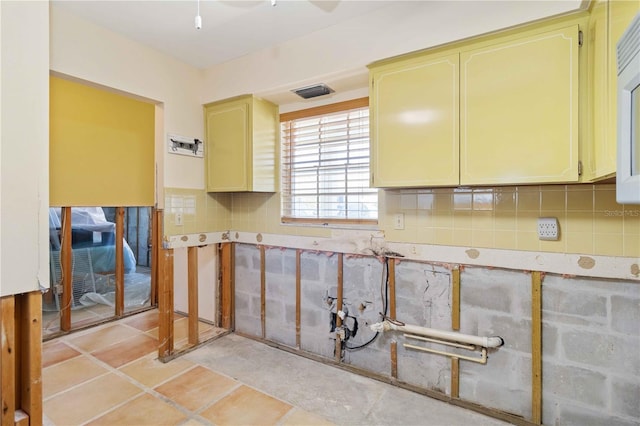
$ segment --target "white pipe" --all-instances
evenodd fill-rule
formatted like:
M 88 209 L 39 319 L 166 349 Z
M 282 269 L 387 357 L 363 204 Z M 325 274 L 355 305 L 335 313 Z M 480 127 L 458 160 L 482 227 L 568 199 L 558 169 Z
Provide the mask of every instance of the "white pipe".
M 505 343 L 502 338 L 498 336 L 488 337 L 484 337 L 464 334 L 456 332 L 451 332 L 413 325 L 398 325 L 386 320 L 382 322 L 373 324 L 370 327 L 373 331 L 380 332 L 395 330 L 417 335 L 455 342 L 470 344 L 487 348 L 496 348 L 501 346 Z
M 436 350 L 422 347 L 409 344 L 403 344 L 404 347 L 430 353 L 448 356 L 454 358 L 466 360 L 482 364 L 487 364 L 487 349 L 483 347 L 481 350 L 481 357 L 472 357 L 441 351 Z

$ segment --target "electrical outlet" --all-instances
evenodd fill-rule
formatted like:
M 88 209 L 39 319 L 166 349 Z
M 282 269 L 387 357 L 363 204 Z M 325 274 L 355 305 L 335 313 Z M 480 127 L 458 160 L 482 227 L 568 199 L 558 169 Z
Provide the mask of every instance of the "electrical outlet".
M 404 228 L 404 213 L 399 213 L 394 215 L 394 229 L 399 230 L 403 230 Z
M 181 212 L 175 214 L 175 225 L 178 226 L 182 226 L 183 224 L 183 217 Z
M 539 217 L 538 220 L 538 235 L 540 240 L 559 240 L 559 225 L 556 217 Z

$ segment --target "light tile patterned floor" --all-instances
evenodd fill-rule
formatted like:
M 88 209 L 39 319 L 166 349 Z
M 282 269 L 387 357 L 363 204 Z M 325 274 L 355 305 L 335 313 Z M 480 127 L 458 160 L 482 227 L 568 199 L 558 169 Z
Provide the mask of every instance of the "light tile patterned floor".
M 43 370 L 44 424 L 48 426 L 103 425 L 143 426 L 148 425 L 257 425 L 361 425 L 502 426 L 506 423 L 387 384 L 370 379 L 232 334 L 225 336 L 166 363 L 157 360 L 157 310 L 152 310 L 125 319 L 57 338 L 43 344 Z M 178 337 L 176 348 L 185 347 L 187 318 L 177 317 L 173 327 Z M 211 336 L 225 331 L 202 323 L 200 329 L 200 336 Z
M 244 384 L 233 378 L 181 357 L 164 364 L 157 360 L 157 310 L 152 310 L 132 317 L 54 339 L 43 344 L 43 388 L 45 424 L 62 426 L 81 425 L 207 425 L 332 424 L 319 417 Z M 186 343 L 188 321 L 186 317 L 177 317 L 174 323 L 177 349 Z M 204 339 L 224 331 L 201 322 L 199 335 Z

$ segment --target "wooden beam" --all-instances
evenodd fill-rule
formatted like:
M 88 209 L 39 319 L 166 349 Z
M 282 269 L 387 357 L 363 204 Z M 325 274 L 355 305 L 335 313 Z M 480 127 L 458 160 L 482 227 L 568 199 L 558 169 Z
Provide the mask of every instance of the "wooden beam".
M 199 318 L 198 305 L 198 247 L 188 247 L 188 343 L 192 345 L 197 345 L 199 340 L 198 323 Z
M 116 224 L 115 249 L 116 253 L 115 272 L 115 313 L 116 317 L 121 317 L 124 313 L 124 234 L 124 218 L 125 212 L 123 207 L 116 207 Z
M 153 208 L 152 211 L 151 258 L 151 273 L 150 296 L 150 305 L 153 306 L 157 305 L 158 301 L 158 276 L 159 272 L 158 267 L 158 261 L 160 250 L 159 250 L 161 239 L 161 227 L 163 211 L 160 209 Z
M 451 398 L 459 398 L 459 358 L 453 357 L 451 359 Z
M 16 407 L 16 361 L 15 348 L 16 344 L 15 339 L 15 297 L 13 295 L 0 298 L 0 323 L 1 341 L 0 346 L 1 350 L 0 357 L 0 402 L 1 400 L 0 424 L 5 425 L 11 425 L 14 423 Z
M 42 425 L 42 337 L 42 294 L 38 291 L 16 295 L 16 301 L 20 306 L 20 317 L 18 318 L 20 334 L 16 336 L 16 340 L 20 342 L 19 358 L 17 360 L 19 364 L 19 388 L 16 396 L 19 400 L 19 408 L 28 415 L 30 426 Z
M 266 259 L 265 248 L 262 244 L 260 247 L 260 283 L 261 287 L 260 291 L 261 299 L 261 337 L 266 339 L 266 270 L 265 272 L 266 264 Z
M 531 293 L 532 329 L 531 333 L 532 339 L 532 422 L 536 424 L 542 424 L 542 286 L 543 274 L 539 271 L 533 271 L 531 275 Z
M 296 251 L 296 317 L 296 347 L 301 349 L 301 255 L 302 251 L 298 248 Z
M 73 277 L 72 270 L 72 214 L 71 207 L 63 207 L 61 215 L 62 217 L 62 232 L 61 251 L 60 255 L 61 259 L 62 291 L 62 295 L 60 305 L 60 329 L 63 331 L 71 331 L 71 323 L 72 287 L 72 281 Z
M 389 284 L 389 318 L 396 320 L 396 296 L 395 263 L 394 259 L 385 258 L 385 263 L 388 268 Z M 390 345 L 391 365 L 391 375 L 394 379 L 398 379 L 398 369 L 397 346 L 397 342 L 393 341 Z
M 343 253 L 338 253 L 337 280 L 337 286 L 336 313 L 342 311 L 343 295 Z M 335 347 L 335 358 L 336 362 L 341 362 L 342 344 L 341 340 L 336 334 Z M 336 327 L 342 327 L 342 320 L 339 315 L 336 315 Z
M 173 323 L 174 304 L 173 297 L 173 268 L 174 254 L 173 249 L 162 249 L 159 258 L 160 262 L 159 267 L 161 272 L 158 282 L 159 314 L 159 359 L 164 359 L 172 354 L 174 342 Z
M 460 330 L 460 301 L 461 303 L 460 294 L 460 271 L 459 267 L 455 267 L 452 271 L 452 295 L 451 310 L 452 330 L 456 331 Z M 459 379 L 459 359 L 455 357 L 451 357 L 451 372 L 450 376 L 451 398 L 459 398 L 459 388 L 460 384 Z
M 219 256 L 220 280 L 220 292 L 219 305 L 220 319 L 219 324 L 221 328 L 232 329 L 233 307 L 233 288 L 232 284 L 233 270 L 232 264 L 233 256 L 233 243 L 224 243 L 220 245 Z
M 460 269 L 457 267 L 452 270 L 452 329 L 456 331 L 460 330 Z

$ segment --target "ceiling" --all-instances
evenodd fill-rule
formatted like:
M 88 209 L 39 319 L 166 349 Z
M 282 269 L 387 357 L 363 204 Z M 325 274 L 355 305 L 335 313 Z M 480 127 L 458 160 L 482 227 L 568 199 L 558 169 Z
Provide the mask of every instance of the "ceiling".
M 409 40 L 423 48 L 429 47 L 432 38 L 441 43 L 456 40 L 456 34 L 468 34 L 471 27 L 478 27 L 478 20 L 499 21 L 498 27 L 509 22 L 509 16 L 532 16 L 536 19 L 583 8 L 588 4 L 587 0 L 322 0 L 277 0 L 276 6 L 271 6 L 271 0 L 96 0 L 51 0 L 51 8 L 58 8 L 133 40 L 153 48 L 199 69 L 204 69 L 296 39 L 312 34 L 349 34 L 350 30 L 367 33 L 365 40 L 375 42 L 403 24 L 395 21 L 386 28 L 379 27 L 380 16 L 413 16 L 413 20 L 425 16 L 425 28 L 407 29 Z M 344 43 L 344 36 L 324 37 L 325 49 L 340 49 Z M 323 82 L 338 85 L 340 91 L 367 81 L 361 74 L 356 83 L 343 79 Z M 285 103 L 296 99 L 275 96 L 271 100 L 277 103 Z M 195 17 L 199 12 L 202 18 L 202 29 L 195 29 Z M 429 35 L 427 28 L 439 27 L 438 35 Z M 465 17 L 465 10 L 475 10 L 469 13 Z M 495 19 L 498 13 L 502 19 Z M 371 25 L 365 22 L 379 22 Z

